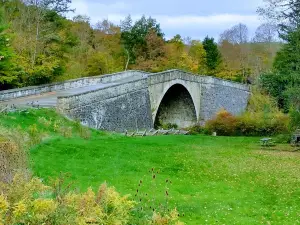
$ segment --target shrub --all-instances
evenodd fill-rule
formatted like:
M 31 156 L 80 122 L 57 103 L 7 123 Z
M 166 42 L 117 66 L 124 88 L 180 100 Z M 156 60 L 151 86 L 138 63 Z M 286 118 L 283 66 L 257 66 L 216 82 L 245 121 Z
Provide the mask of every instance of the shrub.
M 89 128 L 85 126 L 81 125 L 80 121 L 76 121 L 74 127 L 75 125 L 75 131 L 78 132 L 80 137 L 84 139 L 89 139 L 91 135 L 91 132 Z
M 183 225 L 184 223 L 179 221 L 178 219 L 179 219 L 178 213 L 176 209 L 174 209 L 168 214 L 163 216 L 159 213 L 154 213 L 152 218 L 151 220 L 151 224 L 156 225 Z
M 236 132 L 237 125 L 238 121 L 237 118 L 232 115 L 228 112 L 226 110 L 222 109 L 221 111 L 217 113 L 216 117 L 211 120 L 207 121 L 205 128 L 206 126 L 206 128 L 210 133 L 215 132 L 219 135 L 224 136 L 222 135 L 227 136 L 234 135 Z
M 252 87 L 252 93 L 247 107 L 247 111 L 242 114 L 238 116 L 234 116 L 228 112 L 223 109 L 211 120 L 207 122 L 205 127 L 209 130 L 210 133 L 215 132 L 219 135 L 234 135 L 257 136 L 264 136 L 280 134 L 285 134 L 289 133 L 289 127 L 290 121 L 289 116 L 285 114 L 280 111 L 275 100 L 271 97 L 262 93 L 258 90 Z
M 130 217 L 130 210 L 134 207 L 134 202 L 129 200 L 127 196 L 120 196 L 114 189 L 103 184 L 96 193 L 90 188 L 84 193 L 68 192 L 58 195 L 54 195 L 54 188 L 47 186 L 38 178 L 33 178 L 28 181 L 20 173 L 14 177 L 12 182 L 8 184 L 2 184 L 2 194 L 0 194 L 0 223 L 7 225 L 24 224 L 38 225 L 42 224 L 47 225 L 70 225 L 101 224 L 128 224 Z
M 219 135 L 224 136 L 240 135 L 249 136 L 266 136 L 280 134 L 285 134 L 289 132 L 289 117 L 281 112 L 275 113 L 255 113 L 247 112 L 239 116 L 234 116 L 225 110 L 221 110 L 213 119 L 208 121 L 205 126 L 210 133 L 215 132 Z
M 237 136 L 238 135 L 255 136 L 264 136 L 280 134 L 289 132 L 289 119 L 288 115 L 286 115 L 280 112 L 276 113 L 253 113 L 247 112 L 237 117 L 238 121 L 236 131 Z
M 166 130 L 173 129 L 178 129 L 178 125 L 174 123 L 166 123 L 168 124 L 163 124 L 162 123 L 161 128 Z
M 33 145 L 39 144 L 42 140 L 43 136 L 43 133 L 42 135 L 40 129 L 39 131 L 36 124 L 32 124 L 34 125 L 29 126 L 28 132 L 30 140 L 30 144 Z
M 60 126 L 58 129 L 59 132 L 63 137 L 68 138 L 72 137 L 72 127 L 68 126 Z
M 276 143 L 286 144 L 291 143 L 292 137 L 292 135 L 290 134 L 280 134 L 276 136 L 274 140 Z
M 296 129 L 299 129 L 300 127 L 300 111 L 293 108 L 291 108 L 289 112 L 290 117 L 291 121 L 290 124 L 290 128 L 292 131 Z
M 247 112 L 256 113 L 276 113 L 280 112 L 279 108 L 278 108 L 276 100 L 270 96 L 260 92 L 258 89 L 254 88 L 252 88 L 250 97 L 247 108 Z
M 203 126 L 199 125 L 195 125 L 186 129 L 187 130 L 190 132 L 188 133 L 192 135 L 201 134 L 207 134 L 209 133 Z

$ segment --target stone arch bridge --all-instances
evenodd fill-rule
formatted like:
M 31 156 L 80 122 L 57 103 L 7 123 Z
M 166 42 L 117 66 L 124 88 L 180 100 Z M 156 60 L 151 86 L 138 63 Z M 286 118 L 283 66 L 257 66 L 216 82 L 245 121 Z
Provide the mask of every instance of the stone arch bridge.
M 98 129 L 118 131 L 152 128 L 161 124 L 175 124 L 182 128 L 188 127 L 199 123 L 203 123 L 214 116 L 222 107 L 233 114 L 238 114 L 245 110 L 250 93 L 249 86 L 212 77 L 196 75 L 178 70 L 170 70 L 165 72 L 155 73 L 148 73 L 140 71 L 128 71 L 102 76 L 83 78 L 45 85 L 9 90 L 0 92 L 0 104 L 4 105 L 13 105 L 23 107 L 34 105 L 38 105 L 41 107 L 56 107 L 58 111 L 70 118 L 80 120 L 82 124 Z

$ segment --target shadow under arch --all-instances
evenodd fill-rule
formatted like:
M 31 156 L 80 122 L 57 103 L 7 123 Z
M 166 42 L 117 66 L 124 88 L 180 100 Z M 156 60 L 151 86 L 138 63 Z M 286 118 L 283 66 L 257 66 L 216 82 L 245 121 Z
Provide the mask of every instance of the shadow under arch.
M 197 123 L 197 116 L 194 103 L 192 98 L 189 92 L 183 85 L 179 84 L 175 84 L 170 87 L 164 96 L 161 101 L 155 118 L 154 127 L 157 128 L 161 127 L 163 125 L 175 125 L 179 128 L 184 128 L 192 126 Z

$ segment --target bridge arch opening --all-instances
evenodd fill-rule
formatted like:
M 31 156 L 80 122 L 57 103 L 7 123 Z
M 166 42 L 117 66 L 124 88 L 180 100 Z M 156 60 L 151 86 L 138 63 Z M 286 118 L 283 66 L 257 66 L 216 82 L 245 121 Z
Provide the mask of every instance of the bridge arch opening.
M 176 85 L 171 86 L 164 96 L 160 104 L 155 118 L 154 127 L 159 128 L 163 126 L 183 128 L 189 127 L 195 125 L 197 122 L 197 117 L 194 103 L 192 98 L 189 92 L 183 85 L 179 84 L 174 84 Z

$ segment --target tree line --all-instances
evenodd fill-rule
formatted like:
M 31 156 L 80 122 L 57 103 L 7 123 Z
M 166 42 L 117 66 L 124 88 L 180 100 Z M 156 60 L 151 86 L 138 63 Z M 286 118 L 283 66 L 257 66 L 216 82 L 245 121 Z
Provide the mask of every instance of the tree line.
M 258 27 L 255 36 L 250 38 L 247 26 L 243 24 L 238 24 L 224 31 L 220 36 L 219 41 L 207 36 L 204 40 L 194 40 L 188 37 L 184 38 L 178 34 L 167 41 L 159 24 L 154 18 L 142 16 L 139 20 L 133 21 L 129 15 L 118 25 L 104 19 L 92 25 L 89 18 L 83 15 L 76 16 L 72 19 L 66 19 L 65 14 L 73 10 L 70 6 L 71 0 L 0 0 L 0 89 L 3 90 L 11 88 L 35 85 L 81 77 L 98 75 L 131 69 L 137 69 L 152 72 L 157 72 L 169 69 L 180 69 L 198 74 L 209 75 L 240 82 L 257 83 L 262 73 L 271 71 L 274 58 L 281 45 L 276 38 L 277 25 L 266 23 Z
M 266 0 L 264 6 L 258 9 L 258 13 L 266 19 L 277 26 L 278 30 L 279 36 L 283 41 L 284 43 L 282 47 L 275 57 L 271 70 L 263 73 L 260 76 L 260 87 L 276 99 L 279 106 L 282 109 L 286 112 L 290 112 L 291 118 L 297 125 L 298 128 L 300 124 L 300 0 L 279 0 L 275 1 L 271 0 Z

